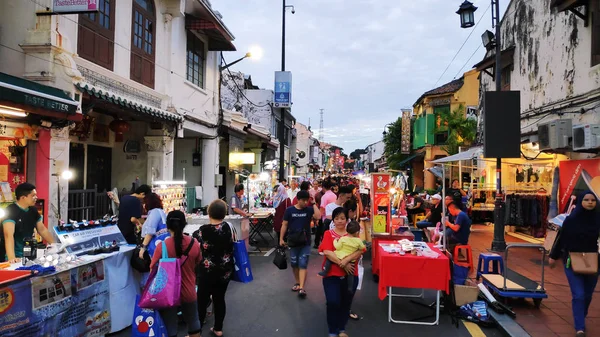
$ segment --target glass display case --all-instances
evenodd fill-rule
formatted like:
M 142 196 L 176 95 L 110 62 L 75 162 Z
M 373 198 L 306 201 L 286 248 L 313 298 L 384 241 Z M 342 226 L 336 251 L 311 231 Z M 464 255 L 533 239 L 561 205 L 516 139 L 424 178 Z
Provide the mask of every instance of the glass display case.
M 187 209 L 186 188 L 186 181 L 155 181 L 152 185 L 153 191 L 161 197 L 163 204 L 163 208 L 166 213 L 168 213 L 174 210 L 180 210 L 186 214 Z

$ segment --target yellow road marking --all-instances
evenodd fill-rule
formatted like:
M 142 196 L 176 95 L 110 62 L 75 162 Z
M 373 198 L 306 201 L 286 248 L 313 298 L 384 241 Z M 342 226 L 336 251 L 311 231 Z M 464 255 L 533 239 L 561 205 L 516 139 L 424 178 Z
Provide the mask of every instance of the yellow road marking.
M 462 321 L 465 327 L 468 331 L 472 337 L 486 337 L 485 333 L 484 333 L 478 325 L 474 323 L 465 321 L 464 320 Z

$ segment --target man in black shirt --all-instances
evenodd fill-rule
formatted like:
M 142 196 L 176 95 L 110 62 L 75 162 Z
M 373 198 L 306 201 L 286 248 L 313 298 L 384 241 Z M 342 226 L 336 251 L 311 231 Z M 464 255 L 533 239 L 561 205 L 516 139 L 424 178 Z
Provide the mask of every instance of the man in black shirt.
M 407 213 L 409 216 L 412 215 L 421 214 L 425 213 L 424 207 L 423 203 L 424 203 L 423 199 L 419 196 L 417 192 L 412 192 L 410 195 L 414 198 L 413 207 L 409 208 L 407 208 Z
M 24 243 L 24 239 L 29 238 L 33 238 L 35 228 L 41 237 L 49 243 L 53 243 L 54 239 L 52 235 L 43 224 L 43 220 L 35 206 L 37 199 L 37 193 L 34 185 L 28 183 L 24 183 L 17 186 L 15 190 L 16 202 L 10 205 L 6 209 L 6 216 L 2 223 L 5 249 L 8 261 L 12 263 L 18 262 L 23 255 Z
M 424 229 L 430 227 L 436 227 L 437 223 L 441 221 L 442 215 L 442 209 L 441 196 L 438 194 L 436 194 L 431 197 L 431 202 L 433 206 L 426 216 L 425 220 L 417 222 L 417 228 Z
M 142 185 L 137 188 L 133 194 L 124 196 L 120 199 L 119 211 L 118 226 L 126 241 L 130 244 L 137 244 L 136 229 L 142 225 L 140 221 L 142 214 L 142 201 L 146 195 L 152 192 L 151 188 L 147 185 Z

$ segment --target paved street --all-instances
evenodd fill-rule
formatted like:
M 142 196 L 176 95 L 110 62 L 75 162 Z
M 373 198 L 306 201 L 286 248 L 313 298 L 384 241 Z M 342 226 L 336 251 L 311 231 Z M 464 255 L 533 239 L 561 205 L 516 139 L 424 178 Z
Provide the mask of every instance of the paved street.
M 328 336 L 325 315 L 325 301 L 320 277 L 316 273 L 320 265 L 321 259 L 314 249 L 309 268 L 309 281 L 307 287 L 308 296 L 306 300 L 301 300 L 289 290 L 293 284 L 293 278 L 290 270 L 280 271 L 272 264 L 272 257 L 256 256 L 251 257 L 254 281 L 248 284 L 231 283 L 227 295 L 227 313 L 224 329 L 225 335 L 230 337 L 247 336 L 273 337 L 277 336 L 296 337 Z M 451 319 L 446 315 L 442 315 L 440 325 L 433 327 L 398 325 L 387 322 L 387 301 L 380 301 L 377 297 L 377 288 L 370 276 L 370 262 L 366 262 L 365 269 L 366 278 L 362 290 L 357 292 L 354 302 L 353 309 L 365 317 L 363 321 L 349 321 L 348 332 L 350 336 L 382 336 L 455 337 L 482 336 L 475 333 L 471 334 L 461 322 L 458 328 L 451 325 Z M 393 308 L 399 319 L 409 319 L 426 315 L 428 310 L 400 298 Z M 503 335 L 496 330 L 485 330 L 485 337 L 499 337 Z M 121 337 L 129 336 L 131 332 L 127 329 L 115 335 Z M 213 325 L 210 317 L 203 335 L 208 336 L 208 328 Z M 183 325 L 179 335 L 183 336 L 185 329 Z M 430 303 L 431 297 L 430 293 L 426 302 Z

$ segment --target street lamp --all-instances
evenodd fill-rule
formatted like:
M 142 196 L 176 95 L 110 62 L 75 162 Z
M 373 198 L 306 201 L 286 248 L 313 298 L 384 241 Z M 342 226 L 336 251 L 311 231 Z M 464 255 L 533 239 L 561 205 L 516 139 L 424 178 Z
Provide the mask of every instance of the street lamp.
M 461 5 L 456 13 L 459 14 L 461 21 L 461 27 L 463 28 L 467 28 L 472 27 L 475 25 L 474 18 L 474 12 L 478 9 L 473 4 L 467 0 L 465 0 Z
M 279 181 L 285 179 L 284 157 L 285 155 L 284 147 L 285 120 L 285 108 L 280 108 L 280 114 L 281 122 L 279 125 L 279 141 L 280 145 L 279 164 Z M 286 12 L 289 7 L 292 14 L 295 14 L 295 7 L 292 5 L 287 5 L 286 0 L 282 0 L 282 45 L 281 68 L 281 72 L 285 71 L 285 49 L 286 27 Z
M 487 31 L 482 35 L 482 41 L 485 47 L 490 51 L 493 45 L 495 48 L 495 74 L 494 78 L 496 91 L 502 91 L 501 80 L 501 48 L 500 11 L 499 0 L 491 0 L 492 14 L 492 24 L 495 29 L 495 36 L 491 32 Z M 506 245 L 504 230 L 505 225 L 504 212 L 504 204 L 501 183 L 502 179 L 501 168 L 501 158 L 496 158 L 496 168 L 497 172 L 496 177 L 496 196 L 494 212 L 494 236 L 491 249 L 493 251 L 505 251 Z M 460 16 L 461 20 L 461 27 L 464 28 L 472 27 L 474 25 L 473 14 L 477 8 L 468 1 L 464 1 L 457 12 Z
M 219 67 L 220 71 L 222 71 L 234 65 L 247 58 L 258 59 L 262 58 L 262 50 L 259 46 L 254 46 L 250 48 L 250 49 L 244 56 L 228 64 Z
M 384 131 L 382 133 L 384 138 L 385 137 L 387 136 L 387 130 L 386 132 L 387 127 L 393 124 L 394 123 L 389 123 L 385 125 L 384 126 Z

